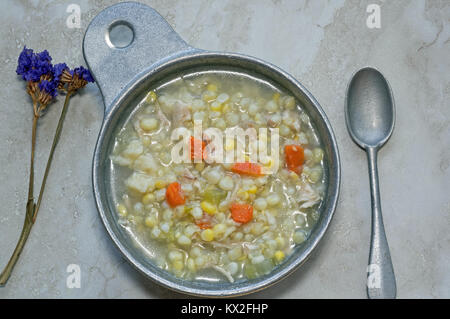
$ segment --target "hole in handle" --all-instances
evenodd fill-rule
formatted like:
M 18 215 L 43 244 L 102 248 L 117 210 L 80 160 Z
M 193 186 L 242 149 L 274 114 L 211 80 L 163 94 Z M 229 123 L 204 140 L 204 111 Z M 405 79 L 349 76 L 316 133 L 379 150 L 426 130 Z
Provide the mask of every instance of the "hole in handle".
M 106 41 L 109 47 L 114 48 L 124 48 L 128 46 L 133 42 L 134 38 L 134 31 L 132 27 L 128 22 L 124 21 L 116 21 L 110 25 L 106 34 Z

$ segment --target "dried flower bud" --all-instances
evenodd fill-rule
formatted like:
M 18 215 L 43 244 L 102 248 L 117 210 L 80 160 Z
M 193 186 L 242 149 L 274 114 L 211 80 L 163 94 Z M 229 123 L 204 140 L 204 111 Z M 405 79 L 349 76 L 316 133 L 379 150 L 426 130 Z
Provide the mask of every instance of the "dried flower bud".
M 40 81 L 42 75 L 52 74 L 53 67 L 51 63 L 52 59 L 47 50 L 45 50 L 39 53 L 33 53 L 33 49 L 27 49 L 25 45 L 23 50 L 20 54 L 18 60 L 18 66 L 15 72 L 19 75 L 21 75 L 23 80 L 36 82 Z

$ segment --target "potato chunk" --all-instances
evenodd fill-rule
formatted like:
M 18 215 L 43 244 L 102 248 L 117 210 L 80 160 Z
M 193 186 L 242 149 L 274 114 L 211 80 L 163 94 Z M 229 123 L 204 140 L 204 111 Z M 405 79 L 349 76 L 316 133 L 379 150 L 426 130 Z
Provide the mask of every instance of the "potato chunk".
M 154 187 L 154 182 L 153 178 L 144 174 L 135 172 L 125 181 L 125 184 L 129 190 L 143 194 L 150 191 L 153 191 L 155 186 Z
M 156 172 L 158 169 L 158 165 L 151 154 L 149 153 L 148 153 L 140 155 L 135 161 L 134 164 L 134 169 L 150 174 Z
M 143 153 L 143 147 L 142 143 L 138 140 L 132 140 L 128 145 L 124 151 L 123 150 L 122 156 L 128 158 L 132 159 L 136 159 L 137 157 Z

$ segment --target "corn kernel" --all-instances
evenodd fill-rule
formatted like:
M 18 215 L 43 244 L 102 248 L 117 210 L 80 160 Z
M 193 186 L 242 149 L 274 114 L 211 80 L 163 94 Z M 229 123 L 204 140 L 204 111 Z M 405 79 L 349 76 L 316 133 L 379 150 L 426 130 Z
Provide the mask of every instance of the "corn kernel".
M 165 187 L 166 185 L 165 186 L 165 181 L 161 180 L 157 180 L 155 183 L 155 187 L 158 189 L 161 189 Z
M 202 217 L 203 213 L 201 208 L 197 206 L 196 206 L 191 209 L 193 210 L 190 210 L 190 214 L 196 219 L 198 219 Z
M 194 225 L 191 225 L 187 226 L 184 230 L 184 234 L 189 238 L 191 238 L 194 234 L 195 233 L 198 231 L 198 226 Z
M 191 272 L 195 272 L 196 270 L 196 265 L 194 259 L 190 258 L 188 258 L 187 263 L 186 261 L 187 267 Z
M 139 124 L 141 129 L 148 132 L 157 129 L 158 125 L 158 121 L 156 119 L 152 118 L 144 118 L 140 120 Z
M 176 250 L 173 250 L 168 253 L 168 259 L 173 262 L 177 260 L 181 260 L 183 257 L 183 256 L 180 252 Z
M 167 222 L 163 222 L 160 226 L 160 227 L 163 232 L 167 234 L 169 232 L 170 228 L 170 224 Z
M 280 93 L 276 92 L 274 95 L 273 93 L 273 97 L 272 97 L 275 102 L 278 103 L 280 98 Z
M 222 224 L 216 224 L 213 228 L 214 237 L 219 237 L 224 234 L 227 228 L 226 225 Z
M 220 180 L 219 183 L 219 187 L 223 190 L 227 191 L 231 191 L 232 190 L 234 186 L 234 182 L 232 178 L 230 176 L 226 176 Z
M 274 100 L 270 100 L 272 101 L 267 102 L 265 107 L 268 112 L 276 112 L 278 110 L 278 106 L 276 102 Z
M 196 257 L 201 256 L 201 252 L 202 253 L 200 248 L 197 246 L 196 246 L 192 248 L 190 252 L 190 254 L 194 257 Z
M 235 143 L 233 139 L 226 139 L 225 146 L 225 150 L 228 151 L 234 150 L 235 146 Z
M 206 229 L 202 231 L 201 236 L 202 240 L 206 241 L 208 242 L 213 240 L 214 238 L 214 232 L 210 229 Z
M 148 147 L 151 143 L 151 138 L 148 136 L 142 136 L 141 139 L 142 145 L 146 147 Z
M 313 183 L 315 183 L 319 181 L 322 176 L 322 174 L 321 170 L 317 169 L 313 169 L 309 175 L 309 180 Z
M 205 169 L 205 165 L 202 161 L 202 163 L 196 163 L 195 165 L 195 169 L 200 172 L 203 171 L 204 167 Z
M 306 239 L 306 236 L 304 232 L 302 231 L 298 231 L 294 233 L 293 239 L 295 243 L 295 244 L 299 244 L 303 243 Z
M 230 110 L 230 106 L 229 103 L 225 103 L 222 107 L 222 112 L 224 113 Z
M 288 109 L 293 109 L 295 106 L 295 100 L 292 96 L 288 96 L 284 101 L 285 108 Z
M 257 190 L 257 186 L 254 185 L 250 187 L 247 192 L 251 194 L 256 194 Z
M 214 92 L 216 92 L 218 90 L 217 85 L 211 83 L 207 85 L 207 90 Z
M 180 235 L 178 238 L 178 244 L 182 245 L 183 246 L 189 246 L 191 244 L 191 240 L 186 236 L 184 235 Z
M 242 247 L 238 246 L 236 246 L 228 251 L 228 258 L 231 260 L 237 260 L 242 257 L 243 251 L 242 252 Z
M 252 264 L 258 264 L 264 261 L 265 258 L 263 257 L 265 256 L 259 255 L 251 259 Z
M 215 92 L 208 90 L 203 93 L 202 98 L 204 102 L 210 102 L 215 99 L 217 95 L 216 92 Z
M 321 162 L 323 158 L 324 154 L 323 150 L 320 148 L 315 148 L 313 151 L 314 161 L 317 163 Z
M 236 232 L 232 234 L 232 239 L 236 241 L 240 241 L 242 240 L 244 236 L 242 232 Z
M 267 203 L 269 206 L 273 206 L 277 205 L 280 201 L 281 200 L 279 195 L 275 193 L 274 194 L 270 194 L 266 199 Z
M 179 271 L 183 270 L 184 266 L 183 262 L 180 260 L 176 260 L 173 264 L 173 269 Z
M 147 216 L 145 220 L 145 224 L 146 226 L 152 228 L 150 227 L 154 227 L 157 223 L 157 221 L 155 217 L 153 216 Z
M 299 180 L 299 175 L 294 172 L 291 171 L 289 174 L 289 177 L 293 180 L 295 181 Z
M 285 257 L 285 255 L 283 251 L 277 250 L 279 251 L 276 251 L 274 256 L 277 262 L 281 262 Z
M 266 167 L 271 168 L 273 166 L 274 162 L 272 158 L 270 158 L 266 161 L 268 162 L 264 164 Z
M 237 263 L 233 262 L 229 263 L 231 264 L 228 264 L 227 268 L 231 275 L 235 275 L 238 272 L 239 268 Z
M 279 132 L 281 136 L 286 137 L 290 135 L 291 131 L 289 127 L 283 124 L 279 126 Z
M 229 99 L 229 95 L 225 93 L 221 93 L 217 98 L 217 101 L 220 103 L 224 103 L 228 101 Z
M 144 205 L 148 205 L 149 204 L 155 200 L 155 198 L 154 194 L 150 193 L 145 194 L 142 198 L 142 202 Z
M 254 205 L 255 209 L 259 210 L 263 210 L 267 208 L 267 202 L 264 198 L 260 197 L 262 198 L 258 198 L 254 201 Z
M 214 215 L 217 211 L 217 209 L 214 205 L 207 201 L 202 201 L 201 203 L 201 207 L 203 210 L 204 211 L 210 215 Z
M 285 241 L 283 237 L 277 237 L 276 240 L 277 243 L 279 248 L 283 248 L 285 245 Z
M 172 219 L 173 215 L 173 211 L 170 209 L 165 209 L 162 215 L 162 219 L 166 221 L 170 221 Z M 179 205 L 178 207 L 180 207 Z
M 201 256 L 197 256 L 195 260 L 195 263 L 197 267 L 201 267 L 205 265 L 206 261 L 204 257 L 200 255 Z
M 211 102 L 211 110 L 216 112 L 220 112 L 222 107 L 222 104 L 220 102 L 216 101 L 215 100 L 212 104 Z
M 117 205 L 117 210 L 120 216 L 124 217 L 127 216 L 127 211 L 126 207 L 122 204 L 118 204 L 120 205 Z
M 263 231 L 263 225 L 259 222 L 258 222 L 254 224 L 253 225 L 251 229 L 251 233 L 256 236 L 260 235 Z
M 246 260 L 248 256 L 244 254 L 245 255 L 242 255 L 239 259 L 238 257 L 237 261 L 242 261 Z
M 240 188 L 237 193 L 238 197 L 243 200 L 247 200 L 249 198 L 249 194 L 241 188 Z
M 153 91 L 151 91 L 147 94 L 146 98 L 146 102 L 149 103 L 153 103 L 155 102 L 157 98 L 157 94 Z
M 161 232 L 159 228 L 158 227 L 154 227 L 152 230 L 151 234 L 153 238 L 158 238 L 161 234 Z

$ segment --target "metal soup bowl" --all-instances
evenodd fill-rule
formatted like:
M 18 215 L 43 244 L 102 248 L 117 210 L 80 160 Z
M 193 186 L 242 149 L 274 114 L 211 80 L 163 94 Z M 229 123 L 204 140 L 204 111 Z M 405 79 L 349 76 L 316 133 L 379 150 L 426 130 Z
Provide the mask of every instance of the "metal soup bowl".
M 328 119 L 317 101 L 296 79 L 273 65 L 253 57 L 235 53 L 213 52 L 192 48 L 181 39 L 164 19 L 152 8 L 138 3 L 128 2 L 112 6 L 99 13 L 92 21 L 86 31 L 83 43 L 83 51 L 85 59 L 102 93 L 105 106 L 105 114 L 93 157 L 93 186 L 96 203 L 100 216 L 106 229 L 113 241 L 128 261 L 147 277 L 166 287 L 179 292 L 202 296 L 231 296 L 242 295 L 261 290 L 289 275 L 306 260 L 323 236 L 333 216 L 338 198 L 340 179 L 340 164 L 337 144 Z M 234 283 L 219 281 L 215 282 L 195 280 L 191 281 L 180 279 L 155 265 L 118 222 L 115 210 L 113 185 L 112 180 L 114 169 L 109 156 L 113 148 L 116 134 L 132 114 L 137 104 L 146 94 L 150 88 L 156 87 L 172 77 L 197 72 L 201 70 L 241 73 L 280 88 L 297 99 L 309 115 L 320 138 L 324 148 L 326 191 L 319 209 L 320 216 L 309 237 L 303 244 L 297 245 L 291 255 L 268 274 L 252 280 L 239 280 Z M 123 33 L 130 43 L 128 44 L 119 37 L 119 46 L 115 45 L 112 36 L 117 26 L 128 29 Z

